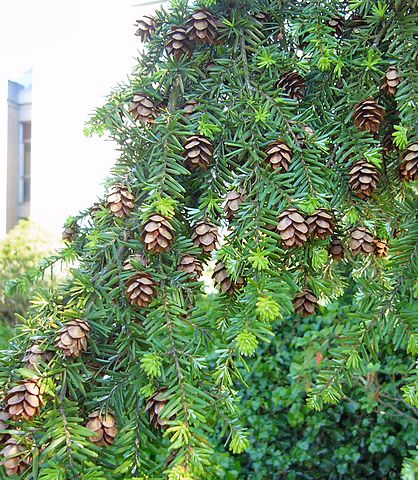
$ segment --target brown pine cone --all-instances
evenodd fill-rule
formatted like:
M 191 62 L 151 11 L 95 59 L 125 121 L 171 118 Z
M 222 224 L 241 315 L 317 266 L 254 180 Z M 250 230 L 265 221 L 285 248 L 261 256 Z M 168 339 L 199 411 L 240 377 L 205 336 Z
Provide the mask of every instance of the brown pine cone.
M 214 281 L 215 285 L 218 285 L 222 293 L 225 293 L 230 295 L 234 293 L 237 289 L 241 288 L 244 284 L 244 280 L 241 276 L 237 282 L 233 282 L 231 277 L 224 263 L 220 261 L 217 261 L 214 270 L 212 277 Z
M 400 168 L 401 178 L 406 181 L 418 181 L 418 142 L 414 142 L 416 143 L 409 144 L 405 150 L 402 155 L 402 162 Z
M 118 184 L 113 186 L 107 198 L 107 207 L 115 216 L 119 218 L 125 216 L 130 216 L 131 213 L 134 207 L 134 197 L 127 187 L 123 185 Z
M 308 226 L 304 217 L 294 208 L 289 208 L 280 214 L 277 229 L 286 247 L 291 248 L 303 245 L 308 239 Z
M 145 124 L 153 124 L 157 115 L 157 108 L 155 104 L 148 95 L 141 93 L 134 95 L 133 99 L 128 108 L 129 113 L 132 115 L 134 121 L 139 121 Z
M 9 437 L 5 443 L 5 447 L 0 453 L 3 459 L 1 463 L 2 463 L 5 469 L 7 476 L 20 475 L 25 472 L 32 462 L 30 454 L 25 446 L 13 437 Z
M 152 277 L 149 273 L 142 272 L 135 275 L 128 280 L 126 284 L 127 288 L 126 292 L 129 303 L 133 305 L 137 305 L 140 307 L 148 307 L 157 295 L 156 284 Z
M 257 12 L 252 15 L 255 19 L 261 23 L 265 23 L 272 22 L 273 20 L 272 16 L 269 14 L 265 12 L 260 12 Z
M 378 257 L 382 258 L 387 257 L 389 251 L 389 247 L 387 241 L 383 239 L 374 238 L 374 254 Z
M 271 165 L 274 169 L 278 169 L 287 172 L 289 168 L 290 163 L 292 159 L 292 150 L 284 141 L 280 140 L 271 144 L 266 152 L 267 156 L 266 159 Z
M 298 314 L 303 317 L 307 317 L 314 314 L 318 306 L 318 300 L 311 290 L 307 288 L 297 294 L 296 295 L 292 302 L 294 306 L 296 314 Z
M 337 37 L 342 37 L 344 30 L 344 18 L 342 17 L 333 17 L 328 21 L 328 25 L 334 29 L 335 35 Z
M 201 221 L 197 223 L 192 236 L 192 240 L 195 246 L 202 248 L 204 252 L 209 253 L 213 251 L 218 248 L 218 231 L 217 227 L 213 224 L 209 222 L 205 221 Z
M 53 353 L 49 351 L 42 349 L 39 345 L 35 344 L 30 347 L 30 348 L 26 353 L 25 358 L 24 356 L 23 361 L 27 364 L 26 367 L 30 369 L 35 370 L 40 363 L 48 363 L 53 357 Z
M 90 440 L 98 446 L 111 446 L 113 443 L 115 438 L 118 431 L 116 427 L 116 419 L 110 412 L 102 416 L 101 411 L 97 410 L 89 415 L 89 420 L 86 425 L 86 428 L 96 433 L 98 435 L 90 437 Z
M 383 138 L 381 145 L 382 145 L 382 154 L 387 156 L 388 155 L 397 148 L 394 142 L 393 136 L 392 135 L 393 131 L 388 131 Z
M 198 101 L 192 99 L 188 99 L 190 100 L 187 100 L 183 108 L 184 112 L 189 115 L 193 114 L 199 104 Z
M 157 27 L 157 22 L 154 16 L 143 16 L 142 19 L 137 20 L 135 25 L 137 28 L 135 35 L 140 37 L 141 41 L 144 42 L 148 41 L 154 33 Z
M 36 381 L 28 379 L 18 382 L 18 385 L 11 389 L 7 394 L 5 398 L 6 410 L 7 412 L 13 420 L 19 420 L 23 419 L 30 420 L 38 415 L 40 406 L 43 405 L 43 402 L 39 387 Z
M 90 207 L 89 212 L 89 214 L 92 220 L 95 220 L 101 210 L 102 204 L 97 202 L 96 202 Z
M 203 271 L 202 265 L 200 261 L 196 257 L 186 254 L 182 256 L 179 265 L 179 270 L 184 272 L 188 274 L 193 278 L 200 278 Z
M 246 195 L 241 193 L 236 190 L 227 193 L 223 205 L 224 211 L 228 220 L 232 220 L 238 210 L 240 206 L 246 199 Z
M 314 130 L 310 127 L 306 125 L 304 125 L 301 130 L 297 131 L 295 134 L 295 139 L 298 145 L 298 146 L 302 148 L 306 146 L 306 139 L 314 135 L 315 134 Z
M 168 55 L 173 57 L 177 60 L 184 56 L 191 56 L 193 51 L 193 46 L 189 40 L 185 28 L 178 26 L 173 26 L 168 33 L 168 39 L 166 45 L 166 50 Z
M 396 94 L 398 85 L 401 83 L 401 79 L 397 70 L 397 66 L 390 66 L 385 74 L 382 85 L 381 89 L 388 95 L 395 96 Z
M 62 233 L 62 240 L 66 242 L 71 243 L 75 241 L 79 233 L 79 228 L 77 223 L 75 222 L 63 226 L 65 227 Z
M 8 420 L 10 419 L 10 415 L 6 410 L 0 409 L 0 445 L 2 445 L 9 437 L 9 435 L 5 433 L 2 433 L 2 431 L 9 429 L 8 424 Z
M 167 388 L 161 388 L 149 399 L 144 410 L 149 412 L 149 418 L 150 424 L 156 428 L 167 428 L 167 422 L 169 419 L 161 416 L 161 412 L 169 401 L 169 396 L 167 393 Z
M 158 214 L 154 214 L 148 219 L 143 228 L 142 239 L 145 245 L 145 249 L 153 253 L 163 253 L 171 248 L 174 236 L 173 228 L 166 217 Z
M 309 233 L 312 238 L 318 238 L 323 240 L 327 238 L 332 235 L 335 227 L 334 225 L 333 216 L 328 213 L 325 209 L 321 208 L 308 217 L 306 221 L 309 229 Z
M 328 250 L 329 255 L 335 260 L 338 261 L 343 259 L 345 254 L 344 252 L 344 248 L 343 244 L 341 240 L 337 238 L 334 238 Z
M 303 99 L 306 86 L 305 87 L 305 82 L 303 77 L 297 72 L 288 72 L 279 79 L 277 86 L 285 91 L 290 97 L 294 99 L 299 100 Z
M 184 156 L 186 167 L 193 171 L 198 167 L 202 170 L 207 170 L 212 161 L 214 150 L 213 146 L 210 140 L 200 135 L 196 135 L 188 138 L 184 147 L 183 158 Z
M 371 97 L 370 97 L 360 102 L 355 106 L 354 117 L 354 124 L 359 127 L 360 130 L 365 130 L 374 133 L 378 132 L 380 125 L 383 120 L 385 116 L 385 110 L 382 106 L 378 105 L 376 101 Z
M 357 196 L 363 199 L 367 199 L 371 197 L 377 185 L 380 175 L 376 168 L 370 163 L 364 160 L 357 161 L 349 172 L 349 182 L 351 189 L 355 192 Z
M 148 259 L 146 258 L 144 254 L 135 254 L 137 255 L 132 255 L 127 258 L 124 263 L 123 270 L 127 271 L 131 270 L 135 270 L 135 268 L 131 262 L 131 261 L 135 261 L 142 265 L 146 267 L 150 264 L 149 263 Z
M 374 240 L 373 236 L 365 227 L 359 227 L 353 230 L 351 234 L 350 247 L 354 256 L 360 254 L 371 254 L 374 250 Z
M 65 356 L 72 358 L 76 358 L 80 356 L 82 352 L 87 351 L 87 346 L 90 328 L 86 320 L 72 319 L 65 324 L 59 331 L 56 340 L 56 347 L 61 350 Z
M 363 27 L 367 26 L 367 22 L 364 17 L 360 15 L 355 13 L 350 17 L 349 22 L 349 26 L 353 33 L 359 33 Z
M 200 9 L 192 13 L 186 23 L 186 32 L 189 42 L 196 42 L 202 44 L 211 43 L 215 43 L 218 36 L 217 25 L 217 18 L 212 13 L 205 9 Z

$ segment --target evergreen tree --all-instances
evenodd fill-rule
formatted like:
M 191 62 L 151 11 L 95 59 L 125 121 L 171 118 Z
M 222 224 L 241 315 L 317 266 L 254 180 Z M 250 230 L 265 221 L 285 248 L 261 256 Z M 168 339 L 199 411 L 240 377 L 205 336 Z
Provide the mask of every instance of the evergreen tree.
M 5 427 L 3 455 L 5 474 L 37 479 L 120 479 L 139 478 L 180 480 L 216 478 L 211 465 L 212 441 L 215 431 L 233 453 L 242 453 L 249 445 L 247 427 L 240 423 L 236 388 L 258 345 L 271 339 L 274 324 L 323 311 L 350 286 L 355 300 L 348 316 L 353 320 L 330 330 L 329 348 L 316 384 L 309 387 L 308 406 L 317 410 L 341 400 L 371 360 L 379 360 L 381 350 L 407 350 L 411 365 L 392 374 L 406 401 L 418 409 L 418 385 L 415 358 L 418 351 L 417 280 L 418 197 L 415 182 L 418 178 L 417 91 L 417 6 L 415 0 L 256 0 L 207 0 L 195 6 L 176 0 L 168 12 L 160 10 L 155 17 L 138 21 L 138 36 L 148 44 L 128 82 L 117 87 L 90 121 L 86 133 L 106 134 L 119 144 L 120 156 L 107 183 L 107 191 L 97 206 L 68 220 L 63 234 L 69 246 L 30 275 L 33 281 L 55 261 L 77 259 L 71 278 L 49 297 L 40 295 L 7 356 L 1 359 L 0 378 L 4 401 L 0 420 Z M 195 302 L 201 291 L 200 273 L 210 259 L 215 259 L 214 280 L 222 293 L 217 299 L 215 325 Z M 404 478 L 413 478 L 414 459 L 405 461 Z M 28 278 L 12 284 L 12 292 L 26 287 Z

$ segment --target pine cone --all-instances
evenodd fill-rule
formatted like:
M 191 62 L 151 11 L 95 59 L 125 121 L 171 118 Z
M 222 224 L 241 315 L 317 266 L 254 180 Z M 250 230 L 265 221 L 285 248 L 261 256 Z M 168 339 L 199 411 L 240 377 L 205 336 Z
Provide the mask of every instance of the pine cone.
M 241 288 L 244 284 L 244 280 L 241 276 L 237 282 L 233 282 L 229 273 L 224 263 L 220 261 L 217 261 L 214 270 L 212 277 L 216 285 L 218 285 L 222 293 L 225 293 L 230 295 L 234 293 L 237 289 Z
M 389 249 L 389 248 L 388 244 L 386 240 L 382 239 L 375 238 L 374 241 L 374 254 L 378 257 L 382 258 L 387 257 Z
M 134 121 L 140 121 L 141 123 L 148 124 L 154 123 L 155 119 L 157 116 L 157 108 L 155 104 L 148 95 L 141 93 L 134 95 L 133 100 L 128 107 L 128 111 L 132 116 Z
M 374 250 L 374 240 L 373 236 L 366 228 L 362 227 L 358 227 L 358 228 L 352 231 L 351 236 L 350 244 L 350 248 L 355 256 L 361 253 L 364 254 L 371 254 Z
M 127 288 L 127 297 L 130 304 L 134 305 L 138 305 L 140 307 L 148 307 L 157 295 L 156 286 L 155 282 L 150 274 L 142 272 L 134 276 L 129 279 L 126 284 Z
M 286 247 L 291 248 L 304 245 L 303 244 L 307 241 L 308 227 L 306 220 L 295 208 L 289 208 L 283 212 L 278 218 L 279 222 L 278 223 L 277 229 Z
M 119 218 L 125 216 L 130 216 L 131 213 L 134 207 L 134 196 L 130 192 L 127 187 L 118 184 L 118 185 L 113 186 L 107 198 L 107 207 L 113 212 L 115 216 Z
M 280 78 L 279 82 L 277 83 L 277 87 L 282 89 L 292 98 L 297 100 L 301 100 L 304 96 L 305 86 L 304 78 L 297 72 L 288 72 Z
M 166 50 L 168 55 L 173 57 L 179 59 L 183 56 L 192 56 L 193 47 L 189 40 L 187 36 L 186 29 L 182 27 L 177 26 L 173 26 L 168 33 L 168 40 L 166 44 Z
M 39 345 L 35 344 L 27 351 L 23 361 L 27 364 L 26 367 L 30 369 L 35 370 L 40 363 L 48 363 L 53 357 L 53 353 L 49 351 L 41 349 Z
M 207 170 L 212 161 L 214 151 L 213 146 L 210 140 L 202 136 L 198 135 L 189 138 L 186 142 L 184 149 L 183 155 L 185 162 L 186 167 L 193 171 L 198 167 L 202 170 Z
M 360 130 L 366 130 L 375 133 L 379 131 L 380 125 L 384 118 L 386 113 L 384 108 L 377 104 L 377 102 L 371 97 L 370 97 L 360 102 L 355 106 L 354 117 L 354 124 L 359 127 Z
M 271 144 L 266 152 L 267 155 L 266 160 L 272 165 L 273 169 L 278 169 L 287 172 L 292 158 L 292 150 L 284 141 L 280 140 Z
M 5 433 L 2 433 L 2 431 L 9 429 L 8 424 L 8 420 L 10 419 L 10 415 L 9 414 L 6 410 L 0 409 L 0 445 L 2 445 L 9 437 L 9 435 Z
M 196 42 L 201 44 L 210 43 L 215 43 L 218 35 L 217 28 L 217 18 L 205 9 L 199 9 L 192 14 L 186 23 L 186 32 L 189 42 Z
M 27 470 L 30 465 L 32 461 L 28 451 L 26 447 L 20 443 L 15 438 L 11 437 L 5 442 L 5 447 L 0 453 L 3 458 L 2 463 L 5 469 L 7 476 L 20 475 Z
M 139 36 L 142 42 L 148 41 L 154 33 L 157 27 L 157 23 L 155 17 L 151 16 L 143 16 L 142 19 L 138 20 L 135 25 L 138 28 L 135 35 Z
M 218 231 L 217 227 L 213 224 L 209 222 L 205 221 L 199 221 L 196 226 L 194 232 L 192 236 L 192 240 L 195 246 L 202 248 L 204 252 L 209 253 L 215 250 L 218 246 Z
M 304 125 L 301 130 L 296 132 L 295 135 L 295 139 L 299 147 L 303 148 L 306 144 L 306 139 L 311 136 L 315 134 L 314 130 L 310 127 L 306 125 Z
M 192 277 L 197 279 L 202 275 L 203 269 L 200 261 L 195 257 L 191 255 L 186 254 L 182 256 L 179 265 L 179 270 L 184 272 L 188 274 Z
M 168 403 L 169 399 L 166 388 L 162 388 L 153 395 L 148 401 L 145 408 L 145 412 L 149 411 L 149 416 L 150 424 L 156 428 L 166 428 L 168 419 L 163 417 L 160 415 L 166 404 Z
M 407 146 L 406 150 L 402 153 L 402 162 L 400 168 L 401 176 L 403 180 L 410 181 L 418 181 L 418 141 Z
M 112 414 L 108 413 L 106 415 L 102 415 L 98 409 L 89 415 L 89 420 L 86 425 L 87 429 L 91 430 L 98 435 L 90 437 L 90 440 L 98 446 L 111 446 L 113 443 L 115 438 L 118 431 L 116 427 L 116 419 Z
M 273 21 L 273 19 L 271 15 L 265 12 L 259 11 L 261 12 L 257 12 L 252 15 L 255 19 L 261 23 L 268 23 Z
M 351 30 L 355 33 L 359 33 L 363 27 L 364 27 L 368 24 L 367 23 L 363 16 L 360 15 L 355 13 L 356 14 L 353 14 L 349 20 L 349 26 Z
M 143 228 L 142 239 L 145 245 L 145 249 L 153 253 L 162 253 L 170 249 L 174 238 L 173 228 L 166 217 L 158 214 L 154 214 L 148 219 Z
M 71 358 L 76 358 L 80 356 L 82 352 L 86 351 L 90 328 L 86 320 L 73 319 L 68 322 L 59 330 L 59 334 L 56 340 L 56 347 L 62 350 L 64 355 Z
M 227 193 L 223 205 L 224 211 L 228 220 L 232 220 L 238 210 L 240 206 L 246 199 L 246 195 L 241 193 L 236 190 Z
M 380 175 L 376 168 L 370 163 L 364 160 L 359 160 L 361 161 L 357 161 L 349 172 L 349 182 L 351 189 L 355 192 L 357 196 L 363 199 L 367 199 L 372 196 L 373 192 L 377 185 Z
M 328 21 L 328 25 L 334 29 L 336 38 L 337 37 L 342 37 L 344 30 L 344 18 L 340 17 L 333 17 Z
M 135 270 L 135 268 L 131 262 L 131 261 L 135 261 L 142 265 L 146 267 L 150 264 L 148 260 L 145 256 L 144 254 L 138 254 L 136 255 L 132 255 L 127 258 L 124 263 L 123 269 L 126 271 L 133 270 Z
M 318 300 L 311 290 L 307 288 L 302 291 L 298 293 L 295 297 L 292 302 L 295 308 L 296 313 L 303 317 L 307 317 L 314 314 L 317 308 L 318 304 Z
M 90 207 L 89 212 L 89 214 L 92 220 L 96 220 L 97 217 L 99 212 L 101 211 L 102 204 L 97 202 L 96 202 Z
M 397 70 L 397 66 L 390 66 L 386 73 L 384 77 L 383 82 L 381 89 L 388 95 L 395 96 L 396 94 L 398 85 L 401 83 L 401 79 Z
M 28 379 L 18 382 L 18 385 L 10 390 L 5 397 L 6 408 L 7 412 L 13 420 L 18 420 L 23 419 L 30 420 L 39 413 L 39 409 L 43 402 L 39 387 L 36 381 Z
M 318 238 L 323 240 L 327 238 L 332 235 L 335 228 L 332 215 L 329 214 L 326 209 L 321 208 L 308 217 L 306 221 L 309 229 L 309 233 L 312 238 Z
M 390 132 L 386 133 L 382 141 L 382 154 L 386 156 L 388 155 L 397 148 L 394 142 L 393 136 L 392 135 L 393 131 L 388 131 Z
M 197 101 L 193 99 L 190 99 L 186 101 L 186 102 L 183 109 L 186 114 L 190 115 L 194 113 L 196 109 L 199 104 L 198 101 Z
M 341 240 L 337 238 L 334 238 L 328 250 L 329 255 L 335 260 L 338 261 L 343 259 L 345 254 L 344 252 L 344 248 L 343 244 Z
M 79 232 L 79 228 L 77 223 L 73 221 L 73 223 L 65 225 L 62 234 L 62 240 L 66 242 L 71 243 L 75 241 Z

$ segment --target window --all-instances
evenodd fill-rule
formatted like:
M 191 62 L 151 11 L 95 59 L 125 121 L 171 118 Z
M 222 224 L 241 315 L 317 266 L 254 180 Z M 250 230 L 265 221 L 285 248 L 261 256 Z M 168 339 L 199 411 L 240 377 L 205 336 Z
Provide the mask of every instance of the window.
M 25 122 L 21 124 L 21 147 L 19 169 L 19 204 L 25 203 L 30 201 L 31 172 L 31 122 Z

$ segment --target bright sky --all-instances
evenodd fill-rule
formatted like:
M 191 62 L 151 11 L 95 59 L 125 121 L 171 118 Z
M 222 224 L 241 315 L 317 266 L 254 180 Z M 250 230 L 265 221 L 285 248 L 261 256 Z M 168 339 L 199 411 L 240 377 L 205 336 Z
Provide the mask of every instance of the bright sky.
M 132 69 L 137 51 L 141 44 L 135 34 L 134 20 L 154 11 L 156 4 L 145 7 L 131 6 L 143 2 L 135 0 L 0 0 L 0 80 L 6 78 L 17 80 L 28 68 L 33 67 L 32 201 L 31 208 L 31 217 L 55 231 L 59 230 L 66 217 L 92 204 L 101 190 L 100 186 L 116 157 L 113 146 L 102 139 L 87 139 L 82 135 L 84 123 L 94 108 L 103 104 L 104 97 L 116 83 L 125 80 Z

